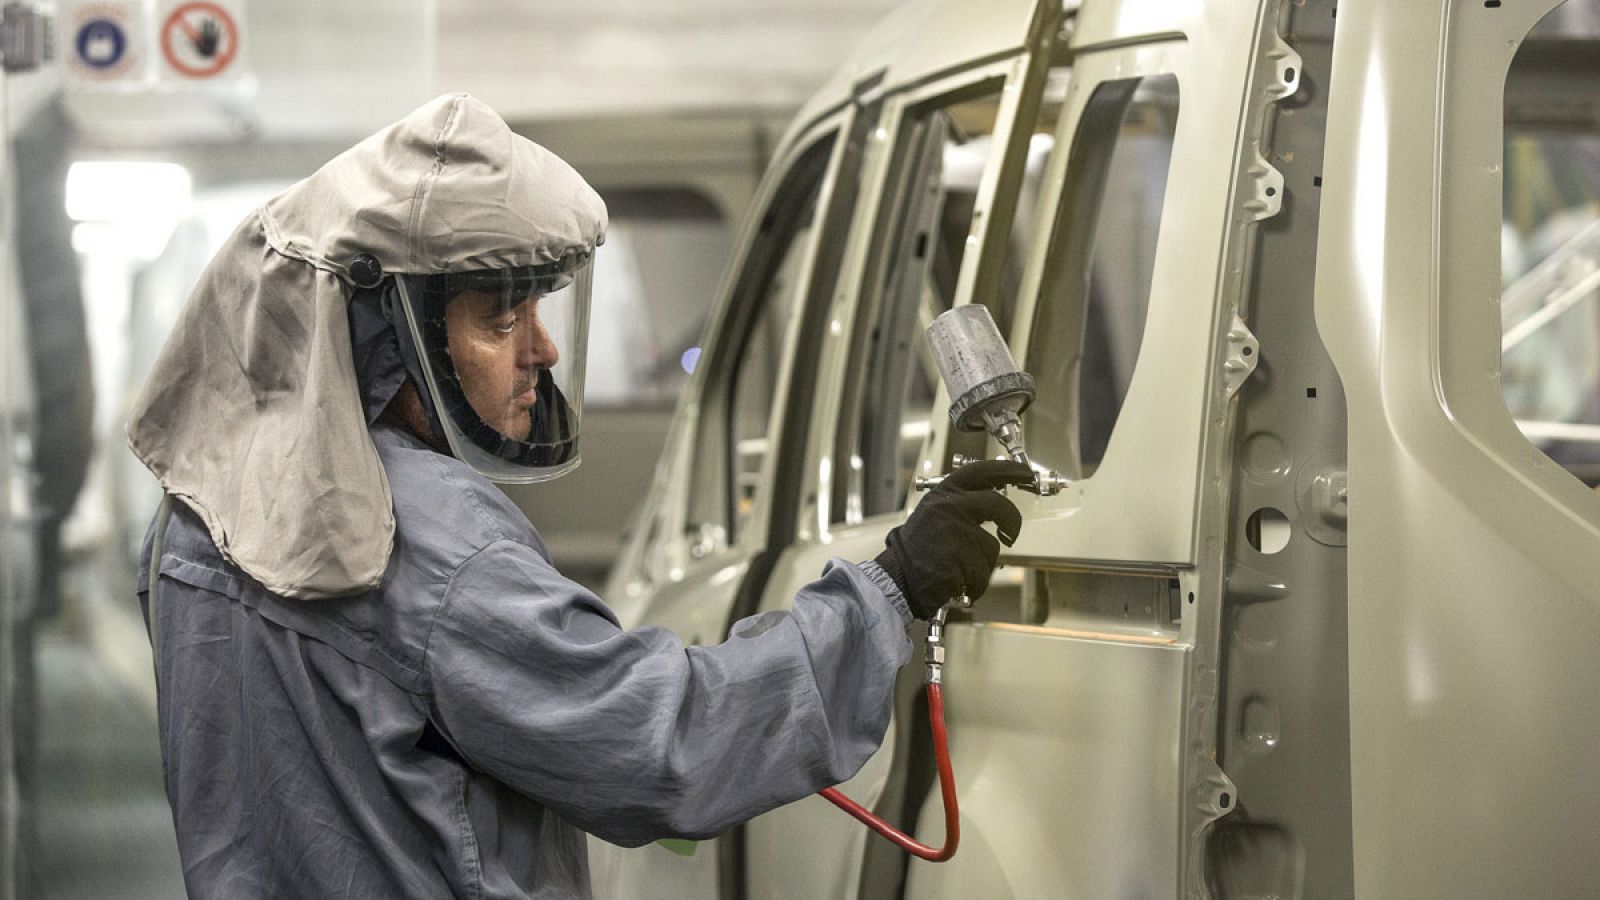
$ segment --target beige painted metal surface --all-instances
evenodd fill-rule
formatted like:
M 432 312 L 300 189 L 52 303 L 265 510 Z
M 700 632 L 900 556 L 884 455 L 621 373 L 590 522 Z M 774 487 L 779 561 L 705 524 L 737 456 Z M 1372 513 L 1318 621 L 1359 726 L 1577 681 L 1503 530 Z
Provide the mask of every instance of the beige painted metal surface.
M 1196 286 L 1217 283 L 1220 247 L 1216 224 L 1227 219 L 1234 132 L 1215 128 L 1213 98 L 1229 97 L 1229 112 L 1237 107 L 1252 22 L 1241 15 L 1230 41 L 1239 64 L 1193 66 L 1191 43 L 1210 48 L 1208 41 L 1162 41 L 1079 55 L 1073 61 L 1067 113 L 1063 117 L 1056 145 L 1069 146 L 1096 85 L 1112 79 L 1177 74 L 1181 102 L 1172 157 L 1185 161 L 1184 187 L 1168 190 L 1150 293 L 1150 308 L 1141 355 L 1158 354 L 1168 365 L 1136 368 L 1103 464 L 1090 479 L 1078 480 L 1056 496 L 1021 499 L 1029 524 L 1013 551 L 1016 556 L 1048 558 L 1071 546 L 1071 555 L 1082 559 L 1191 565 L 1194 560 L 1197 463 L 1206 412 L 1207 373 L 1213 350 L 1211 343 L 1194 337 L 1211 332 L 1215 308 L 1209 297 L 1197 295 Z M 1013 336 L 1013 346 L 1030 349 L 1035 305 L 1044 268 L 1060 262 L 1035 255 L 1020 296 L 1021 312 Z M 1043 433 L 1036 438 L 1033 454 L 1041 464 L 1071 473 L 1077 468 L 1061 441 Z M 1059 194 L 1067 154 L 1058 154 L 1046 175 L 1044 195 Z M 1178 232 L 1190 222 L 1203 234 Z M 1227 45 L 1228 35 L 1209 39 Z
M 1098 468 L 1056 498 L 1014 494 L 1028 522 L 984 602 L 949 626 L 949 723 L 963 810 L 964 849 L 943 866 L 905 860 L 814 798 L 772 813 L 687 859 L 655 850 L 605 859 L 621 897 L 651 884 L 695 884 L 714 897 L 1456 897 L 1587 896 L 1600 878 L 1587 848 L 1600 830 L 1600 783 L 1582 776 L 1600 729 L 1589 695 L 1600 628 L 1600 500 L 1521 435 L 1500 392 L 1500 93 L 1513 53 L 1554 0 L 1512 10 L 1479 2 L 1343 0 L 1296 0 L 1085 0 L 1059 38 L 1028 44 L 1040 7 L 951 2 L 918 6 L 886 24 L 799 117 L 763 190 L 762 209 L 812 136 L 868 123 L 857 149 L 836 146 L 825 191 L 856 192 L 826 214 L 831 236 L 810 248 L 813 316 L 794 316 L 753 506 L 759 526 L 730 543 L 704 542 L 689 511 L 722 375 L 701 372 L 677 419 L 656 487 L 609 592 L 629 622 L 663 622 L 700 641 L 729 610 L 778 609 L 833 556 L 867 559 L 904 512 L 860 515 L 845 421 L 881 286 L 904 169 L 931 145 L 916 127 L 949 94 L 1000 88 L 990 145 L 971 173 L 971 215 L 949 298 L 1004 309 L 1017 358 L 1047 362 L 1083 354 L 1085 327 L 1053 332 L 1037 316 L 1050 303 L 1092 303 L 1051 285 L 1074 272 L 1074 227 L 1139 253 L 1124 220 L 1069 205 L 1093 164 L 1073 155 L 1102 87 L 1174 77 L 1178 98 L 1136 362 Z M 938 806 L 910 705 L 902 702 L 884 746 L 846 791 L 937 843 Z M 1029 447 L 1043 464 L 1077 472 L 1081 422 L 1056 430 L 1029 419 Z M 975 442 L 949 432 L 939 390 L 916 464 L 932 474 Z M 1039 94 L 1029 63 L 1050 59 L 1052 87 Z M 1148 139 L 1162 124 L 1149 116 L 1120 126 Z M 786 404 L 805 404 L 806 418 L 782 430 Z
M 1516 431 L 1499 393 L 1499 209 L 1503 86 L 1507 67 L 1529 29 L 1557 3 L 1351 2 L 1340 6 L 1323 205 L 1324 224 L 1316 281 L 1317 317 L 1350 399 L 1350 710 L 1357 895 L 1364 897 L 1591 897 L 1600 873 L 1593 848 L 1600 826 L 1600 783 L 1585 774 L 1600 736 L 1600 710 L 1592 697 L 1600 676 L 1600 500 L 1532 448 Z
M 835 900 L 857 897 L 862 861 L 870 841 L 879 840 L 849 820 L 840 822 L 841 811 L 816 795 L 756 818 L 747 825 L 748 881 L 750 898 Z M 840 534 L 829 545 L 799 544 L 786 552 L 773 574 L 763 600 L 763 608 L 788 608 L 798 587 L 815 579 L 830 558 L 867 559 L 879 552 L 886 527 L 881 525 L 860 527 Z M 840 786 L 846 795 L 871 808 L 879 800 L 891 774 L 890 757 L 895 738 L 893 723 L 882 747 L 854 777 Z
M 930 898 L 1165 897 L 1178 897 L 1180 842 L 1177 797 L 1182 787 L 1178 749 L 1186 650 L 1178 645 L 1077 637 L 1059 629 L 1031 629 L 981 624 L 949 630 L 949 716 L 953 723 L 952 757 L 961 761 L 957 776 L 964 820 L 961 851 L 947 865 L 912 867 L 905 895 Z M 930 797 L 922 812 L 920 840 L 937 840 L 940 823 L 937 798 Z M 1126 702 L 1133 693 L 1141 699 L 1136 709 Z
M 858 51 L 803 105 L 795 120 L 797 128 L 808 124 L 817 116 L 847 101 L 852 87 L 863 79 L 883 79 L 884 86 L 904 87 L 987 61 L 1012 56 L 1021 51 L 1036 4 L 1035 0 L 995 0 L 979 5 L 943 0 L 936 2 L 903 4 L 862 39 Z

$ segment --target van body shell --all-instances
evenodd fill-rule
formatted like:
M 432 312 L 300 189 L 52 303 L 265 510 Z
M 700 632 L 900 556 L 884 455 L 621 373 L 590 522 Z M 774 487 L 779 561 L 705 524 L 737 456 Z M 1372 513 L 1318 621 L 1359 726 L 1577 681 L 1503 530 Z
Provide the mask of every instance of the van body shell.
M 799 115 L 778 147 L 737 244 L 692 384 L 677 411 L 655 479 L 605 594 L 627 625 L 663 624 L 691 643 L 719 642 L 737 617 L 784 606 L 831 558 L 870 559 L 916 495 L 885 512 L 856 509 L 871 490 L 852 481 L 876 360 L 896 347 L 881 332 L 908 258 L 925 256 L 929 177 L 951 183 L 974 102 L 984 110 L 982 166 L 934 205 L 971 204 L 949 274 L 926 298 L 990 304 L 1024 368 L 1062 372 L 1023 423 L 1036 458 L 1075 479 L 1051 498 L 1011 491 L 1027 522 L 983 602 L 948 628 L 947 711 L 962 813 L 962 850 L 942 866 L 908 860 L 818 798 L 804 799 L 691 848 L 590 846 L 597 895 L 719 897 L 1584 897 L 1600 879 L 1600 783 L 1583 766 L 1600 740 L 1600 707 L 1587 702 L 1600 670 L 1600 497 L 1525 438 L 1501 394 L 1501 199 L 1508 71 L 1531 31 L 1558 3 L 1356 0 L 973 2 L 914 3 L 884 23 Z M 1127 206 L 1083 186 L 1123 158 L 1094 144 L 1112 132 L 1139 146 L 1164 133 L 1154 192 L 1128 195 L 1157 203 L 1132 366 L 1103 447 L 1088 450 L 1084 407 L 1092 272 L 1061 276 L 1116 227 Z M 942 821 L 919 710 L 920 666 L 903 675 L 891 734 L 844 791 L 937 845 Z M 1569 125 L 1600 131 L 1600 54 L 1570 53 L 1540 71 Z M 946 471 L 953 451 L 996 447 L 951 429 L 940 385 L 922 422 L 903 420 L 919 475 Z

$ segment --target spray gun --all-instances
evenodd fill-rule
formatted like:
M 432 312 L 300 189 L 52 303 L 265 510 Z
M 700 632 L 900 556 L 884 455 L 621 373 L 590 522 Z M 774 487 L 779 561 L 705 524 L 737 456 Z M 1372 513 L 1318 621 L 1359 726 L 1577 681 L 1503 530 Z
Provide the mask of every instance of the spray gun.
M 986 306 L 971 304 L 942 313 L 930 325 L 926 334 L 952 402 L 949 413 L 954 426 L 965 431 L 988 430 L 1012 460 L 1028 465 L 1035 472 L 1035 482 L 1021 487 L 1042 496 L 1051 496 L 1069 485 L 1056 471 L 1032 463 L 1024 449 L 1020 416 L 1036 397 L 1033 378 L 1017 366 Z M 952 858 L 959 844 L 959 813 L 943 711 L 942 688 L 945 658 L 944 633 L 949 610 L 971 606 L 971 599 L 963 595 L 951 599 L 929 622 L 925 660 L 929 717 L 945 819 L 945 846 L 937 848 L 919 843 L 832 787 L 821 791 L 821 795 L 902 849 L 925 860 L 941 862 Z M 927 490 L 942 481 L 942 476 L 915 478 L 916 490 Z M 958 455 L 952 459 L 952 466 L 961 466 L 968 460 Z
M 1034 379 L 1017 365 L 986 306 L 971 304 L 949 310 L 933 320 L 927 331 L 928 340 L 952 402 L 948 413 L 954 426 L 963 432 L 989 431 L 1010 459 L 1032 467 L 1036 481 L 1021 488 L 1046 497 L 1065 489 L 1069 482 L 1057 473 L 1032 462 L 1024 448 L 1021 416 L 1036 396 Z M 924 491 L 942 480 L 942 476 L 916 478 L 915 487 Z M 956 467 L 968 460 L 958 455 L 951 460 Z

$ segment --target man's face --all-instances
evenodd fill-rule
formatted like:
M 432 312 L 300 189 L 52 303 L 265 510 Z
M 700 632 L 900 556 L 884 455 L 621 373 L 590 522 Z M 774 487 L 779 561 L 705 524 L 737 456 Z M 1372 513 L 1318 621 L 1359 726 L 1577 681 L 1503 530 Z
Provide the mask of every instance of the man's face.
M 536 388 L 541 370 L 553 367 L 559 359 L 559 352 L 538 317 L 538 296 L 532 296 L 513 306 L 506 306 L 499 296 L 469 291 L 454 297 L 445 308 L 449 352 L 471 407 L 485 422 L 505 436 L 525 441 L 533 428 L 529 410 L 536 404 Z

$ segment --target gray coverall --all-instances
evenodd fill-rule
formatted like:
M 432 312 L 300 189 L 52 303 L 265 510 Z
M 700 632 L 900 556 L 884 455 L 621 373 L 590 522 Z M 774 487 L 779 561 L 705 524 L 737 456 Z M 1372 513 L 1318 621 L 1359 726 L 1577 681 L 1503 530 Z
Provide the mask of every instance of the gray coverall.
M 740 622 L 721 646 L 687 647 L 662 628 L 624 631 L 600 599 L 555 571 L 534 528 L 507 498 L 471 469 L 381 420 L 370 427 L 393 494 L 397 538 L 380 590 L 347 599 L 295 601 L 273 595 L 221 557 L 199 519 L 178 501 L 165 537 L 155 638 L 164 772 L 189 893 L 204 898 L 576 897 L 589 895 L 584 831 L 629 847 L 667 836 L 703 838 L 851 776 L 876 749 L 888 724 L 895 673 L 910 657 L 907 604 L 881 567 L 836 561 L 795 599 L 793 612 L 769 612 Z M 146 577 L 140 576 L 140 601 L 149 612 Z

